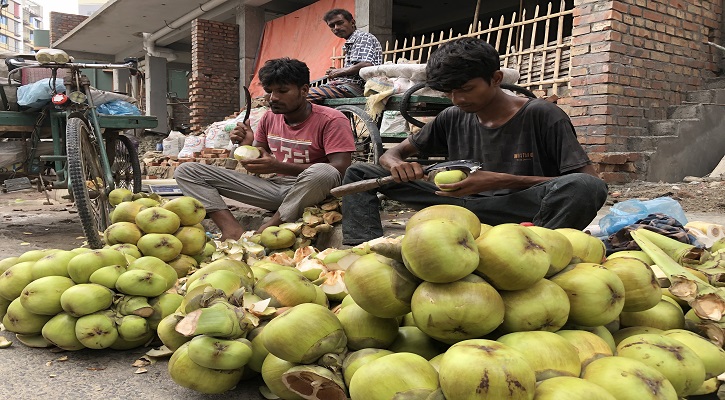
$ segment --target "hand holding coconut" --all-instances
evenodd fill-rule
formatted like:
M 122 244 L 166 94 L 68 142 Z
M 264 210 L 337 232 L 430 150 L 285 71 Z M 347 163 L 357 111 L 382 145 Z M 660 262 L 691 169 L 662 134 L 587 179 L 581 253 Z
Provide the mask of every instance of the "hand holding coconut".
M 232 142 L 236 144 L 240 144 L 241 146 L 250 145 L 253 143 L 254 134 L 248 119 L 243 122 L 237 122 L 236 126 L 230 131 L 230 138 Z
M 270 153 L 265 149 L 261 147 L 256 147 L 260 153 L 259 157 L 245 160 L 240 160 L 240 162 L 248 172 L 256 174 L 262 174 L 275 173 L 279 172 L 279 161 Z

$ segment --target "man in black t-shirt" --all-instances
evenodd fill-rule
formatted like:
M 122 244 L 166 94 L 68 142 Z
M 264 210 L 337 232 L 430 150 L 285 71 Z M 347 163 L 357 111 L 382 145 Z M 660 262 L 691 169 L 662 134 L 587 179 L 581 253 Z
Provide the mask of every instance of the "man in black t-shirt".
M 548 228 L 566 227 L 584 229 L 594 218 L 607 198 L 607 186 L 597 175 L 587 155 L 579 143 L 569 117 L 554 104 L 540 99 L 533 100 L 509 95 L 499 88 L 503 77 L 497 51 L 482 39 L 462 38 L 445 44 L 433 53 L 426 67 L 428 86 L 445 93 L 455 105 L 443 111 L 420 131 L 381 156 L 380 165 L 354 164 L 347 170 L 343 184 L 392 175 L 396 183 L 376 189 L 343 197 L 343 243 L 352 246 L 383 235 L 379 212 L 379 203 L 376 191 L 417 209 L 436 204 L 452 204 L 462 206 L 474 212 L 483 223 L 492 224 L 529 222 Z M 415 154 L 447 154 L 449 160 L 470 159 L 481 162 L 484 167 L 460 182 L 437 187 L 432 183 L 420 179 L 424 177 L 422 165 L 405 160 Z

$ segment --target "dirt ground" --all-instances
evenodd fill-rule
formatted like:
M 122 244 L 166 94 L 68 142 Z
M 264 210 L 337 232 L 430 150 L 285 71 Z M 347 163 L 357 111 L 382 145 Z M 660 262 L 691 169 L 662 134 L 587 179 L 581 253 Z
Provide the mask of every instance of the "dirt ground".
M 712 181 L 683 182 L 673 183 L 662 183 L 638 181 L 620 185 L 609 185 L 609 195 L 606 205 L 611 206 L 618 202 L 631 199 L 650 200 L 658 197 L 669 196 L 678 201 L 686 213 L 702 213 L 725 214 L 725 181 Z

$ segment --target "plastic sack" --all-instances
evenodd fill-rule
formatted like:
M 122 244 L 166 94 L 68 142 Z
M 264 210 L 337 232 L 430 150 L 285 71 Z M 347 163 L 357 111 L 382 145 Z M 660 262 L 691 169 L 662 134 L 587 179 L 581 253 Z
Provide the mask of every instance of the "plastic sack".
M 33 83 L 21 86 L 17 90 L 17 101 L 18 105 L 33 108 L 41 108 L 50 101 L 53 95 L 53 91 L 51 89 L 50 78 L 45 78 Z M 65 92 L 66 90 L 62 79 L 55 79 L 55 92 L 58 93 Z
M 186 136 L 182 150 L 178 154 L 178 158 L 190 158 L 194 157 L 194 153 L 200 152 L 204 149 L 205 139 L 203 136 Z
M 399 111 L 387 110 L 389 111 L 384 111 L 381 123 L 380 132 L 382 134 L 392 134 L 409 133 L 408 126 L 406 121 L 403 117 Z
M 140 109 L 134 105 L 128 102 L 120 100 L 114 100 L 109 102 L 102 104 L 97 107 L 97 111 L 101 114 L 110 115 L 141 115 Z
M 633 199 L 618 203 L 611 207 L 609 213 L 600 219 L 599 225 L 603 233 L 610 235 L 625 227 L 634 223 L 639 220 L 644 218 L 653 213 L 661 213 L 674 218 L 684 226 L 688 221 L 680 204 L 675 200 L 669 197 L 662 197 L 644 201 Z
M 207 148 L 226 149 L 231 147 L 230 132 L 225 129 L 226 127 L 231 121 L 221 121 L 210 124 L 205 131 L 205 143 L 204 147 Z
M 178 131 L 172 130 L 166 138 L 162 142 L 162 154 L 168 156 L 177 157 L 183 147 L 185 143 L 185 137 L 182 133 Z

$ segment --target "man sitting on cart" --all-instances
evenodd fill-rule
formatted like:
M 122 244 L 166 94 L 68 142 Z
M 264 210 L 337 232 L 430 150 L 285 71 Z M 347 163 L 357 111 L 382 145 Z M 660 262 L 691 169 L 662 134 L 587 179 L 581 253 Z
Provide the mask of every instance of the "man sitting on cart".
M 505 94 L 500 87 L 502 76 L 498 52 L 483 39 L 463 38 L 446 43 L 433 53 L 426 66 L 427 82 L 431 88 L 444 92 L 454 105 L 443 111 L 420 131 L 380 156 L 380 165 L 356 164 L 348 169 L 342 184 L 392 175 L 396 183 L 377 188 L 377 192 L 418 209 L 435 204 L 452 204 L 462 206 L 474 212 L 484 224 L 492 224 L 531 222 L 536 225 L 551 228 L 569 227 L 583 229 L 593 220 L 607 198 L 607 186 L 598 176 L 577 138 L 569 117 L 557 106 L 543 99 L 528 99 Z M 372 190 L 343 197 L 343 244 L 356 245 L 383 235 L 376 190 Z M 420 163 L 406 161 L 411 155 L 446 153 L 449 160 L 470 159 L 483 163 L 483 167 L 460 182 L 437 187 L 431 182 L 420 180 L 425 176 Z
M 259 231 L 269 226 L 296 221 L 301 215 L 305 207 L 315 205 L 326 198 L 332 188 L 339 185 L 347 168 L 351 163 L 351 154 L 355 149 L 350 123 L 340 111 L 309 103 L 306 99 L 309 87 L 310 75 L 307 65 L 299 60 L 283 58 L 267 61 L 258 73 L 263 88 L 269 95 L 270 110 L 261 118 L 256 133 L 246 124 L 241 137 L 238 130 L 232 132 L 232 140 L 245 145 L 251 144 L 259 149 L 262 154 L 260 158 L 240 162 L 250 174 L 198 163 L 183 163 L 176 169 L 175 178 L 184 195 L 198 198 L 205 207 L 208 215 L 222 231 L 222 240 L 231 239 L 238 240 L 245 231 L 225 204 L 222 196 L 275 212 L 271 219 L 263 224 Z M 251 174 L 275 174 L 266 179 Z
M 335 35 L 346 40 L 344 44 L 344 61 L 343 68 L 331 68 L 325 73 L 329 83 L 315 87 L 311 87 L 308 96 L 308 100 L 318 104 L 329 98 L 338 98 L 359 97 L 363 96 L 364 81 L 359 75 L 359 71 L 364 67 L 382 64 L 382 47 L 374 35 L 357 29 L 355 20 L 349 11 L 342 9 L 334 9 L 329 11 L 324 15 L 323 19 Z

